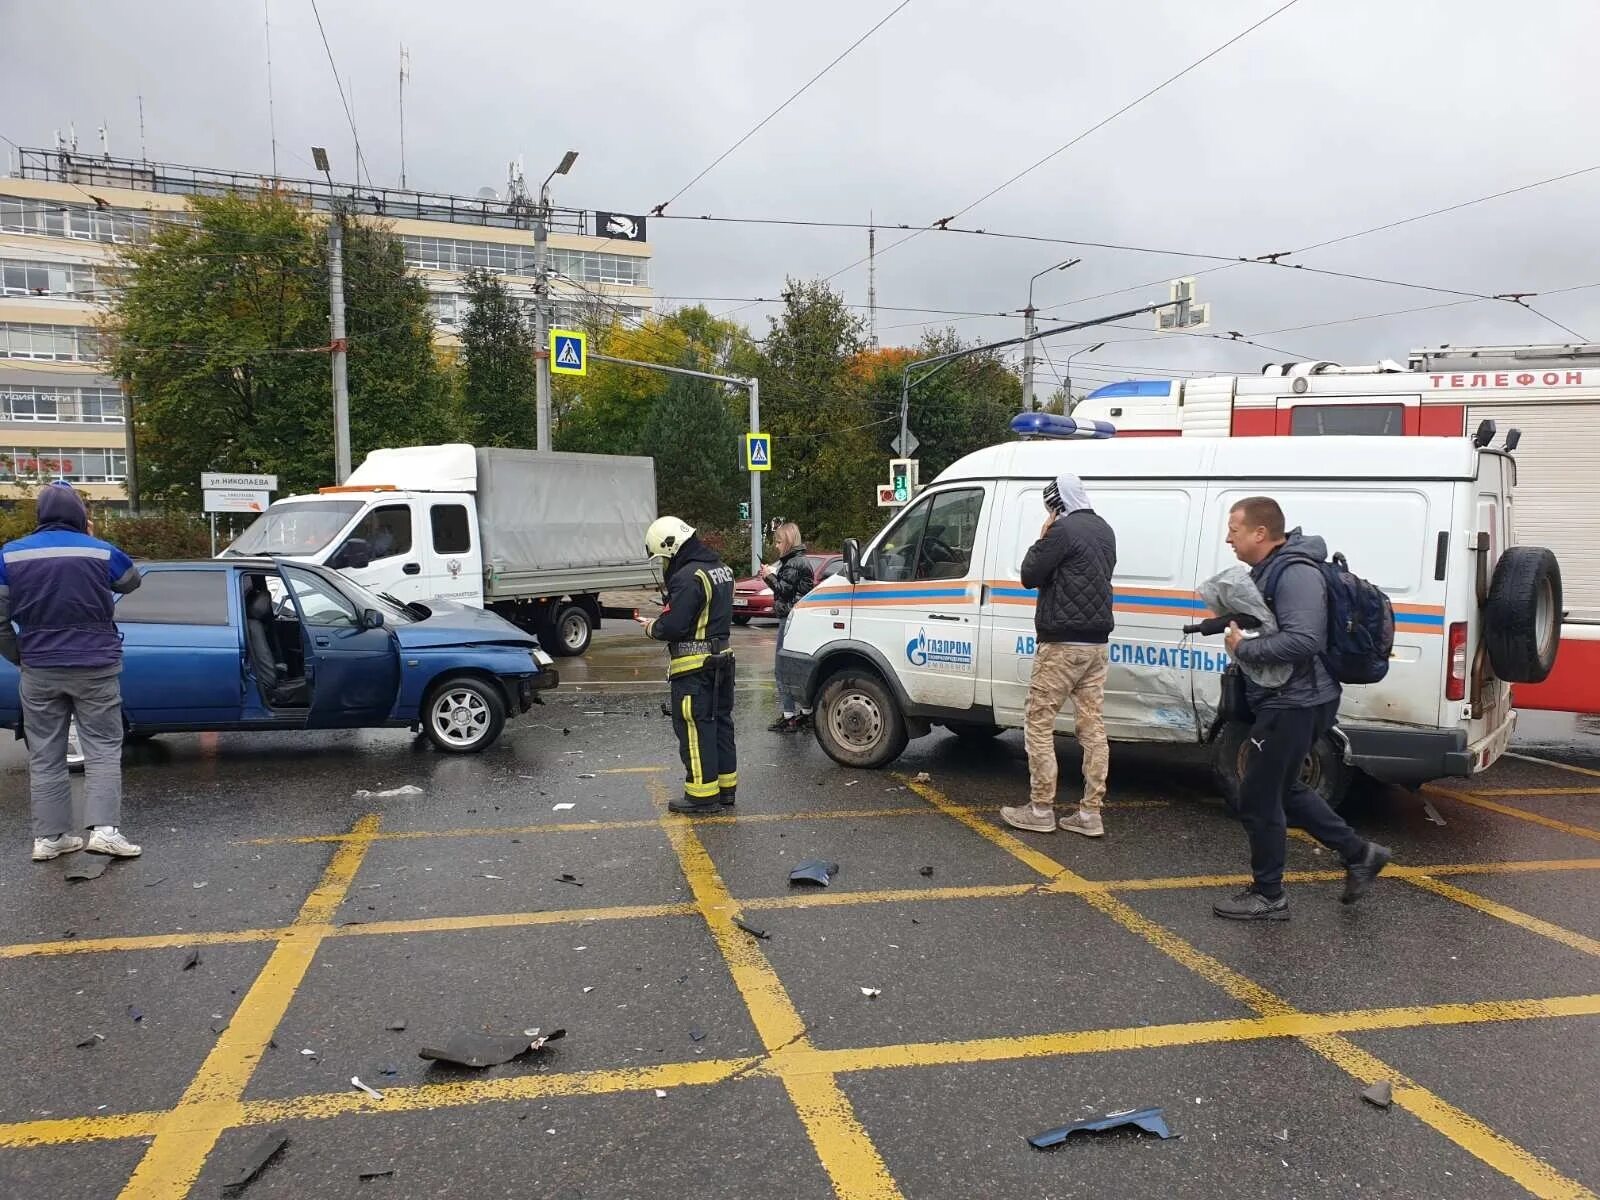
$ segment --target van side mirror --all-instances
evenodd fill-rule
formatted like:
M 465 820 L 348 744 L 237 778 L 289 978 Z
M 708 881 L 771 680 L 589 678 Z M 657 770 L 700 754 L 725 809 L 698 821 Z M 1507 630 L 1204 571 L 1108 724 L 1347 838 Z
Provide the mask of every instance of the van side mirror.
M 861 577 L 860 566 L 860 547 L 856 538 L 844 539 L 842 546 L 842 553 L 847 577 L 852 585 L 858 583 Z
M 382 611 L 371 609 L 366 609 L 362 613 L 359 627 L 363 630 L 381 629 L 386 622 Z
M 372 558 L 370 543 L 365 539 L 351 536 L 336 554 L 333 561 L 329 565 L 336 569 L 363 569 L 370 565 Z

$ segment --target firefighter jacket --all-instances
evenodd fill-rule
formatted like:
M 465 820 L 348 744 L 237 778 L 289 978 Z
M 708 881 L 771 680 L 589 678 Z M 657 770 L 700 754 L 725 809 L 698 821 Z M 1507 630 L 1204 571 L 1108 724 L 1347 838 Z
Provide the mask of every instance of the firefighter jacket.
M 671 559 L 666 572 L 666 608 L 649 626 L 650 637 L 667 643 L 670 657 L 669 676 L 677 676 L 703 669 L 711 658 L 728 652 L 734 581 L 733 571 L 722 563 L 717 554 L 696 537 L 689 538 Z

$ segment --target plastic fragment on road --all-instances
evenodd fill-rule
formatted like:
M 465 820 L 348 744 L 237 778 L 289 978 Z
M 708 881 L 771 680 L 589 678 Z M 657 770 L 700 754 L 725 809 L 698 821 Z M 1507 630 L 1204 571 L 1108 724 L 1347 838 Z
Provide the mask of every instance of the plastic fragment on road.
M 407 1022 L 402 1019 L 397 1019 L 389 1022 L 386 1026 L 386 1030 L 392 1032 L 402 1032 L 406 1030 L 407 1026 Z
M 223 1187 L 225 1191 L 237 1192 L 250 1184 L 270 1161 L 283 1149 L 289 1140 L 287 1133 L 280 1129 L 269 1129 L 255 1140 L 239 1159 L 231 1175 L 224 1180 Z
M 100 1042 L 105 1040 L 104 1035 L 98 1033 L 94 1033 L 83 1039 L 75 1043 L 75 1048 L 83 1049 L 96 1047 Z
M 932 782 L 931 775 L 927 772 L 923 771 L 916 774 L 911 782 L 921 784 L 928 784 Z
M 207 885 L 207 881 L 199 881 L 192 884 L 193 889 L 197 890 L 205 888 Z
M 375 1165 L 364 1168 L 358 1171 L 358 1179 L 364 1181 L 393 1176 L 395 1172 L 395 1168 L 392 1163 L 384 1166 Z
M 1441 827 L 1445 826 L 1446 822 L 1435 807 L 1425 797 L 1422 802 L 1424 811 L 1425 818 L 1430 822 Z
M 577 775 L 577 779 L 594 779 L 597 777 L 595 773 L 581 773 Z
M 372 1098 L 380 1101 L 384 1099 L 383 1093 L 373 1088 L 366 1084 L 357 1076 L 352 1076 L 350 1082 L 352 1086 L 365 1093 Z
M 663 1099 L 667 1097 L 667 1093 L 665 1089 L 655 1089 L 655 1096 L 659 1099 Z
M 689 1029 L 689 1036 L 692 1041 L 697 1043 L 703 1041 L 706 1035 L 703 1030 L 696 1028 Z
M 537 1030 L 518 1036 L 507 1036 L 466 1033 L 453 1034 L 442 1049 L 425 1046 L 419 1050 L 419 1058 L 478 1069 L 502 1064 L 541 1048 L 550 1042 L 565 1036 L 565 1029 L 556 1029 L 547 1034 L 542 1034 Z
M 127 1014 L 133 1022 L 138 1023 L 142 1022 L 144 1015 L 137 1007 L 130 1005 L 127 1008 Z
M 363 799 L 376 799 L 423 794 L 423 789 L 415 785 L 408 784 L 385 790 L 358 789 L 354 794 L 354 798 Z
M 1048 1149 L 1064 1143 L 1071 1134 L 1082 1132 L 1102 1132 L 1131 1126 L 1155 1135 L 1163 1140 L 1181 1136 L 1170 1131 L 1160 1107 L 1151 1107 L 1108 1114 L 1103 1117 L 1084 1120 L 1039 1133 L 1027 1139 L 1036 1149 Z
M 860 990 L 863 996 L 869 999 L 874 999 L 881 995 L 881 989 L 874 987 L 860 986 Z
M 795 866 L 789 874 L 789 883 L 809 883 L 826 886 L 830 883 L 832 878 L 839 871 L 839 864 L 822 860 L 808 860 Z
M 314 1049 L 308 1048 L 303 1048 L 300 1052 L 302 1056 L 309 1057 L 316 1057 L 317 1053 Z
M 741 917 L 736 916 L 731 920 L 734 925 L 751 936 L 761 940 L 769 940 L 771 935 L 764 929 L 755 926 L 749 923 Z
M 1391 1082 L 1387 1080 L 1381 1080 L 1361 1092 L 1361 1099 L 1377 1107 L 1384 1109 L 1390 1108 L 1393 1103 L 1393 1087 Z
M 575 808 L 574 802 L 561 802 L 552 806 L 552 811 L 567 811 Z
M 931 865 L 919 868 L 919 873 L 922 877 L 931 878 L 934 873 L 934 869 Z
M 73 866 L 65 872 L 65 878 L 70 881 L 85 881 L 97 878 L 105 872 L 110 861 L 109 856 L 97 854 L 84 854 L 77 856 Z
M 569 873 L 563 873 L 554 878 L 556 882 L 582 887 L 583 883 L 575 876 Z
M 192 970 L 200 964 L 202 960 L 199 948 L 191 948 L 182 965 L 181 970 L 186 971 Z

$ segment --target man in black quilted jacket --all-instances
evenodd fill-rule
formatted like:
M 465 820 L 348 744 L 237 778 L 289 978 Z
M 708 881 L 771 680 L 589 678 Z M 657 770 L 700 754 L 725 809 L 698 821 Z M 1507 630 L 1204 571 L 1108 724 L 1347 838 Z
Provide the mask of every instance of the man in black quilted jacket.
M 1044 495 L 1047 515 L 1039 540 L 1028 550 L 1021 567 L 1022 586 L 1038 590 L 1035 615 L 1036 650 L 1025 714 L 1025 733 L 1030 772 L 1030 804 L 1000 809 L 1003 820 L 1016 828 L 1045 834 L 1060 829 L 1096 839 L 1104 835 L 1101 810 L 1106 790 L 1109 756 L 1103 717 L 1104 688 L 1108 669 L 1108 640 L 1113 627 L 1112 580 L 1116 562 L 1116 538 L 1108 523 L 1094 512 L 1080 478 L 1065 473 L 1047 485 Z M 1075 734 L 1083 753 L 1084 795 L 1076 812 L 1057 821 L 1054 811 L 1058 775 L 1054 730 L 1060 707 L 1070 696 L 1074 707 Z

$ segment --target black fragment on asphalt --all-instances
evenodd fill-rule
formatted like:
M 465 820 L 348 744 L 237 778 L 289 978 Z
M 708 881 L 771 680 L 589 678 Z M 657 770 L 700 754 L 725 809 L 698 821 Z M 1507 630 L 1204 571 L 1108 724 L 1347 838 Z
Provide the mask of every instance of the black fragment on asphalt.
M 839 864 L 822 860 L 808 860 L 795 866 L 789 874 L 789 883 L 808 883 L 827 886 L 839 869 Z
M 110 861 L 108 856 L 101 855 L 79 854 L 73 865 L 65 873 L 65 878 L 70 881 L 85 881 L 97 878 L 105 872 Z
M 250 1184 L 262 1170 L 288 1143 L 288 1136 L 282 1129 L 272 1129 L 265 1132 L 254 1142 L 240 1159 L 232 1173 L 223 1183 L 225 1191 L 236 1193 Z
M 528 1053 L 564 1036 L 564 1029 L 557 1029 L 546 1035 L 489 1035 L 466 1032 L 452 1035 L 444 1048 L 423 1047 L 419 1051 L 419 1058 L 477 1069 L 503 1064 Z
M 1082 1132 L 1097 1133 L 1128 1127 L 1132 1127 L 1155 1135 L 1163 1140 L 1180 1136 L 1171 1132 L 1159 1106 L 1108 1114 L 1103 1117 L 1083 1120 L 1043 1132 L 1028 1138 L 1029 1143 L 1037 1149 L 1047 1149 L 1063 1144 L 1071 1134 Z

